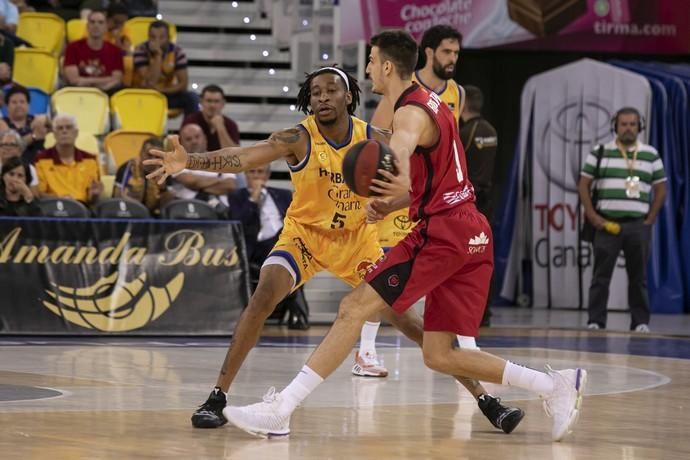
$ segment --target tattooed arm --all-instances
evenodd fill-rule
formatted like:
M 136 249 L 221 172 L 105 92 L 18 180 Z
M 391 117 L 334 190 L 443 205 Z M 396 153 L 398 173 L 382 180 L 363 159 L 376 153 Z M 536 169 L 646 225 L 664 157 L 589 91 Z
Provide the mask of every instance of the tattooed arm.
M 290 128 L 273 133 L 267 140 L 259 142 L 249 147 L 230 147 L 207 153 L 189 153 L 180 145 L 178 136 L 171 136 L 173 151 L 167 152 L 153 149 L 149 152 L 155 158 L 143 161 L 145 165 L 158 165 L 158 169 L 146 176 L 150 179 L 157 179 L 159 183 L 169 176 L 185 169 L 230 173 L 240 172 L 267 164 L 277 159 L 284 158 L 291 164 L 295 164 L 305 157 L 308 147 L 308 137 L 302 128 Z

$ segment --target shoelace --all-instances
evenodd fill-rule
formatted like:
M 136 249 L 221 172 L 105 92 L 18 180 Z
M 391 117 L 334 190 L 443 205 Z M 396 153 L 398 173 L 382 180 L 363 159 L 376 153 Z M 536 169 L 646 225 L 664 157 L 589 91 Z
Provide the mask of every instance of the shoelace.
M 270 387 L 263 397 L 263 402 L 267 404 L 271 404 L 272 403 L 277 399 L 278 395 L 276 391 L 275 387 Z

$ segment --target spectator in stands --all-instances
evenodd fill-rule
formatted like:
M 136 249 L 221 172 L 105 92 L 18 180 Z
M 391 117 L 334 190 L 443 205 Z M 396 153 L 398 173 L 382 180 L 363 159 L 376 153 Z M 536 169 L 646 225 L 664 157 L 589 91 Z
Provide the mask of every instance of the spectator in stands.
M 50 130 L 50 124 L 46 115 L 29 115 L 30 94 L 27 89 L 18 85 L 14 85 L 8 92 L 5 99 L 8 107 L 8 116 L 4 117 L 0 121 L 0 131 L 4 131 L 12 129 L 18 132 L 22 137 L 24 144 L 24 149 L 22 155 L 26 162 L 32 162 L 35 155 L 38 151 L 42 150 L 45 137 Z
M 225 105 L 225 96 L 222 88 L 216 85 L 209 85 L 204 87 L 201 93 L 201 110 L 185 117 L 181 126 L 184 126 L 191 123 L 199 125 L 202 129 L 206 137 L 209 151 L 214 151 L 223 148 L 235 146 L 239 145 L 239 131 L 236 123 L 231 119 L 223 115 L 223 109 Z
M 29 186 L 31 179 L 31 174 L 27 165 L 23 163 L 19 157 L 14 157 L 3 163 L 0 173 L 0 216 L 37 216 L 42 214 L 40 208 L 35 202 L 35 196 Z
M 69 44 L 65 50 L 64 67 L 63 72 L 67 85 L 98 88 L 110 94 L 114 93 L 122 87 L 123 73 L 123 62 L 122 51 L 116 46 L 104 40 L 107 29 L 105 12 L 98 10 L 92 10 L 87 19 L 87 37 Z
M 140 151 L 139 156 L 124 163 L 118 168 L 112 193 L 113 197 L 126 197 L 141 202 L 148 208 L 152 215 L 156 215 L 160 214 L 160 208 L 175 197 L 168 188 L 168 183 L 159 186 L 156 180 L 150 180 L 145 178 L 146 174 L 151 173 L 152 167 L 143 165 L 143 161 L 150 158 L 149 150 L 153 148 L 159 149 L 163 149 L 163 144 L 159 138 L 151 137 L 144 142 Z
M 131 54 L 133 44 L 125 24 L 129 18 L 127 6 L 120 2 L 112 2 L 108 5 L 107 12 L 107 31 L 105 35 L 105 40 L 121 49 L 126 54 Z
M 220 217 L 227 217 L 228 199 L 228 194 L 237 188 L 235 174 L 198 171 L 188 171 L 175 177 L 173 184 L 173 192 L 176 197 L 182 199 L 199 199 L 208 203 L 215 208 Z M 200 153 L 208 151 L 206 138 L 200 126 L 195 124 L 187 124 L 179 131 L 180 142 L 188 152 Z
M 103 191 L 103 185 L 100 179 L 100 170 L 97 157 L 76 148 L 75 144 L 78 132 L 77 120 L 74 116 L 66 114 L 58 114 L 52 122 L 56 140 L 56 146 L 39 153 L 34 160 L 39 179 L 39 189 L 41 196 L 68 197 L 89 204 L 96 202 L 99 198 Z
M 169 108 L 178 108 L 184 110 L 185 116 L 198 111 L 199 99 L 196 93 L 187 91 L 188 83 L 187 58 L 182 48 L 170 42 L 169 37 L 169 25 L 163 21 L 154 21 L 149 25 L 148 41 L 136 46 L 134 53 L 134 65 L 136 76 L 134 86 L 158 90 L 166 96 Z
M 16 33 L 19 16 L 18 7 L 8 0 L 0 0 L 0 30 L 8 33 L 13 35 Z
M 230 195 L 230 219 L 242 222 L 245 236 L 252 288 L 254 290 L 258 283 L 259 274 L 262 264 L 277 241 L 283 226 L 283 220 L 292 198 L 292 193 L 288 190 L 266 186 L 270 176 L 270 167 L 266 165 L 246 171 L 247 188 L 238 189 Z M 282 321 L 287 316 L 289 329 L 305 329 L 309 328 L 308 317 L 308 306 L 301 287 L 285 298 L 276 308 L 273 317 Z
M 8 130 L 4 131 L 0 131 L 0 166 L 12 158 L 18 157 L 29 167 L 31 179 L 30 186 L 34 196 L 38 196 L 38 177 L 34 166 L 29 162 L 22 158 L 22 153 L 24 149 L 24 142 L 20 134 L 13 130 Z

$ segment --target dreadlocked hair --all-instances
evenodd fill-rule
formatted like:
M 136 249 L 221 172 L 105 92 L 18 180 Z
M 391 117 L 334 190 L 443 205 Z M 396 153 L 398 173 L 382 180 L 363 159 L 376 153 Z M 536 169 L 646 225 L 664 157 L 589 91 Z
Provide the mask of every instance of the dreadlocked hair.
M 326 73 L 331 73 L 343 77 L 337 72 L 328 68 L 322 68 L 310 73 L 305 73 L 305 80 L 302 84 L 297 96 L 297 108 L 304 113 L 308 115 L 312 113 L 310 106 L 311 88 L 311 84 L 314 78 L 318 75 Z M 356 79 L 347 72 L 339 68 L 347 77 L 350 92 L 352 96 L 352 100 L 347 109 L 349 114 L 353 115 L 359 104 L 361 90 Z

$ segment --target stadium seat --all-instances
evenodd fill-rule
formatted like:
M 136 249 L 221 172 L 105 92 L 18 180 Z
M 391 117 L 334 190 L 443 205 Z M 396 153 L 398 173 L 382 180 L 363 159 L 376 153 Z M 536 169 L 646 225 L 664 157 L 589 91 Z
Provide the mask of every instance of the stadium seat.
M 65 87 L 55 92 L 51 98 L 52 105 L 54 113 L 68 113 L 73 115 L 77 118 L 80 132 L 97 135 L 101 135 L 108 131 L 109 125 L 109 103 L 108 96 L 97 88 Z
M 79 201 L 67 198 L 43 198 L 38 201 L 38 204 L 41 209 L 44 216 L 51 217 L 82 217 L 80 218 L 90 217 L 91 213 L 87 207 Z
M 166 204 L 161 210 L 161 214 L 163 218 L 168 219 L 197 220 L 218 220 L 218 215 L 214 209 L 208 204 L 206 202 L 194 199 L 190 199 L 186 200 L 174 200 Z
M 47 93 L 37 88 L 27 88 L 30 94 L 30 101 L 29 114 L 34 115 L 49 113 L 50 97 Z M 7 107 L 5 104 L 0 110 L 3 116 L 7 116 Z M 9 89 L 8 87 L 5 91 L 5 97 Z
M 63 19 L 52 13 L 46 13 L 28 12 L 20 14 L 17 30 L 17 36 L 27 41 L 36 49 L 46 51 L 56 57 L 60 55 L 65 41 L 65 23 Z
M 68 43 L 76 41 L 86 37 L 86 21 L 80 18 L 72 19 L 67 22 L 67 39 Z
M 81 150 L 94 155 L 99 156 L 99 147 L 97 138 L 93 134 L 82 132 L 80 126 L 80 130 L 77 137 L 75 144 L 77 148 Z M 46 135 L 44 142 L 44 148 L 52 148 L 55 144 L 55 138 L 52 132 Z
M 111 198 L 102 200 L 95 206 L 95 216 L 103 218 L 113 218 L 130 219 L 149 218 L 150 214 L 147 208 L 140 202 L 124 198 Z
M 157 18 L 149 17 L 132 17 L 124 24 L 129 33 L 130 38 L 134 47 L 148 40 L 148 31 L 150 23 L 154 22 Z M 176 42 L 177 32 L 175 24 L 169 22 L 170 41 L 174 43 Z
M 130 159 L 137 157 L 145 140 L 151 137 L 156 137 L 154 134 L 146 132 L 119 130 L 116 130 L 106 135 L 104 142 L 105 150 L 112 160 L 116 168 Z
M 58 59 L 47 51 L 30 48 L 16 48 L 13 69 L 13 78 L 16 83 L 26 87 L 35 87 L 50 95 L 53 92 L 57 84 Z
M 101 199 L 112 198 L 113 192 L 115 177 L 114 175 L 101 175 L 101 181 L 104 187 L 104 191 L 101 195 Z
M 110 98 L 111 110 L 115 116 L 115 126 L 124 130 L 144 132 L 150 132 L 158 136 L 163 135 L 167 121 L 167 100 L 165 96 L 157 91 L 145 89 L 126 89 L 118 92 Z

